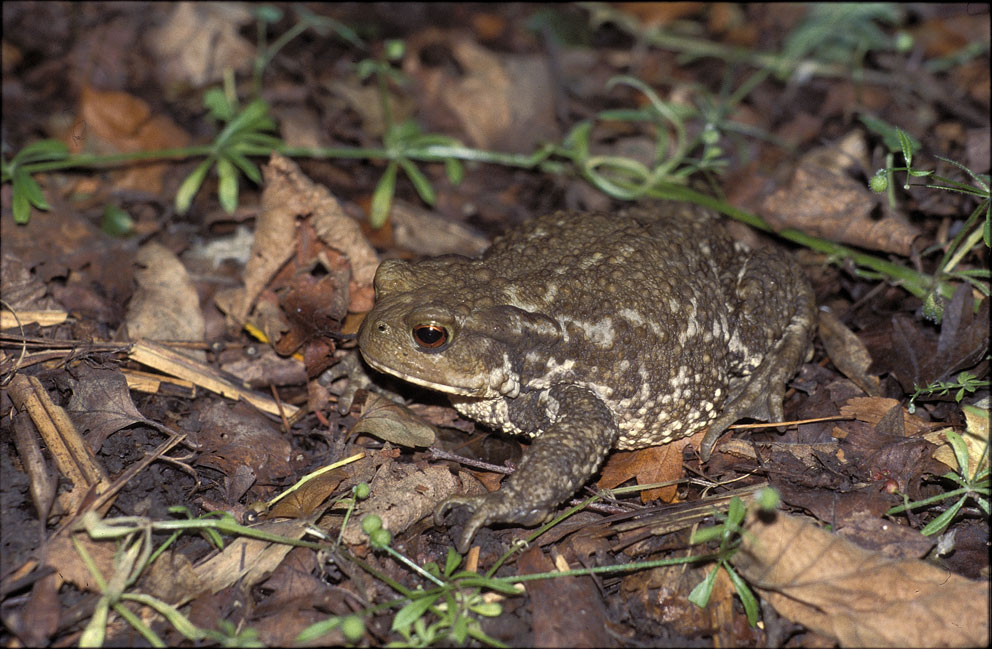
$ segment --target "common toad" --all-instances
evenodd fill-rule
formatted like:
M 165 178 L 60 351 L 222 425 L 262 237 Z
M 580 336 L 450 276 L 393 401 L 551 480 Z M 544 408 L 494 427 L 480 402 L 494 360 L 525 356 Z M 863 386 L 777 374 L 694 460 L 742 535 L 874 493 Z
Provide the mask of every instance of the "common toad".
M 397 260 L 383 261 L 375 276 L 376 303 L 359 329 L 360 352 L 372 367 L 419 385 L 445 392 L 459 413 L 499 430 L 535 438 L 518 468 L 497 491 L 478 497 L 454 496 L 440 505 L 439 516 L 452 506 L 467 506 L 473 513 L 456 545 L 464 552 L 479 527 L 495 523 L 538 524 L 593 475 L 612 448 L 629 450 L 668 443 L 710 426 L 699 453 L 706 460 L 720 434 L 737 419 L 781 420 L 785 384 L 808 357 L 815 316 L 814 295 L 798 264 L 783 252 L 749 248 L 730 239 L 715 214 L 685 203 L 664 202 L 608 213 L 560 212 L 534 219 L 498 238 L 480 259 L 446 255 L 413 263 Z

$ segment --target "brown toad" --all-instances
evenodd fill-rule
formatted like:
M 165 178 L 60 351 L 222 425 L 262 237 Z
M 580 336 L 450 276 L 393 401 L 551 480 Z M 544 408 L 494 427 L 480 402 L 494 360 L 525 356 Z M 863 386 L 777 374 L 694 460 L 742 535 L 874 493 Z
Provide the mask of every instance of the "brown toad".
M 781 419 L 784 385 L 807 358 L 815 315 L 814 295 L 798 264 L 784 252 L 751 249 L 731 240 L 714 214 L 689 204 L 666 202 L 631 208 L 615 214 L 561 212 L 535 219 L 497 239 L 480 259 L 446 256 L 410 263 L 391 259 L 381 264 L 375 276 L 376 303 L 358 332 L 362 355 L 373 368 L 447 394 L 459 413 L 496 429 L 535 438 L 516 472 L 496 491 L 483 496 L 449 498 L 438 510 L 462 504 L 474 511 L 457 545 L 463 552 L 480 526 L 503 522 L 530 525 L 540 522 L 593 475 L 612 448 L 633 449 L 668 443 L 710 426 L 700 449 L 705 460 L 723 430 L 740 418 Z

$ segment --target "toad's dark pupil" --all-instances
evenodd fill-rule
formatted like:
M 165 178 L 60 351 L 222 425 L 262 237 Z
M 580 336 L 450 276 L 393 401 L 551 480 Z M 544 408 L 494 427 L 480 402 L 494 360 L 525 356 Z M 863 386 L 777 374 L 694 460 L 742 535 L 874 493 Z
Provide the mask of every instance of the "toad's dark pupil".
M 448 336 L 446 329 L 436 325 L 422 325 L 414 328 L 413 333 L 415 340 L 420 346 L 428 348 L 436 348 L 447 342 Z

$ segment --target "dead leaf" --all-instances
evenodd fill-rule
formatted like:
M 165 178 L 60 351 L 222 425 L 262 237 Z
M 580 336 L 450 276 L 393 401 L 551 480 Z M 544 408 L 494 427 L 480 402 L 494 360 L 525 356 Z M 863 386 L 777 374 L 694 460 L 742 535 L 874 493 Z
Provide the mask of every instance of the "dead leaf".
M 126 378 L 119 369 L 103 369 L 83 365 L 75 370 L 76 379 L 72 395 L 66 409 L 79 430 L 87 434 L 87 444 L 94 452 L 98 452 L 106 438 L 118 430 L 138 422 L 147 422 L 152 425 L 137 409 L 132 400 Z
M 815 236 L 866 248 L 909 256 L 912 242 L 920 235 L 920 230 L 901 217 L 890 215 L 880 220 L 872 217 L 877 200 L 864 183 L 853 178 L 843 170 L 859 157 L 858 153 L 847 152 L 852 147 L 841 140 L 838 153 L 829 148 L 815 150 L 803 157 L 792 176 L 789 186 L 781 188 L 764 200 L 760 209 L 774 229 L 797 228 Z M 863 136 L 856 132 L 858 140 L 863 140 Z
M 593 578 L 589 576 L 530 581 L 526 584 L 533 622 L 533 645 L 541 647 L 606 647 L 615 644 L 607 629 L 608 619 L 606 607 Z M 543 552 L 540 546 L 533 546 L 517 559 L 521 574 L 535 574 L 555 571 L 556 566 Z
M 867 372 L 872 363 L 872 359 L 866 347 L 859 338 L 828 310 L 820 309 L 818 316 L 818 333 L 834 366 L 870 396 L 879 396 L 879 378 Z
M 252 468 L 260 485 L 280 484 L 286 477 L 293 475 L 297 469 L 291 444 L 261 413 L 243 404 L 237 404 L 233 407 L 223 402 L 214 401 L 200 412 L 201 429 L 189 438 L 201 446 L 201 452 L 196 461 L 198 465 L 210 467 L 226 475 L 233 475 L 239 466 L 245 465 Z
M 903 408 L 900 402 L 894 399 L 878 397 L 858 397 L 847 400 L 840 408 L 841 415 L 865 422 L 873 426 L 878 426 L 885 416 L 895 408 L 902 414 L 902 420 L 899 424 L 901 428 L 900 436 L 913 437 L 918 436 L 932 428 L 929 423 L 910 413 Z
M 983 299 L 976 314 L 973 308 L 971 289 L 963 283 L 956 291 L 951 302 L 945 309 L 939 337 L 936 344 L 926 335 L 924 330 L 907 317 L 899 314 L 892 318 L 893 330 L 890 354 L 876 354 L 875 364 L 878 371 L 887 371 L 895 378 L 906 393 L 912 394 L 917 386 L 923 387 L 939 380 L 947 380 L 962 370 L 971 368 L 979 363 L 989 346 L 989 299 Z M 921 400 L 952 400 L 954 395 L 922 395 Z M 976 371 L 979 379 L 988 371 L 986 364 L 983 371 Z
M 435 114 L 433 122 L 445 122 L 444 113 L 454 116 L 471 144 L 480 148 L 517 153 L 530 152 L 543 141 L 556 141 L 559 136 L 553 101 L 554 93 L 548 91 L 554 84 L 545 56 L 498 54 L 479 46 L 469 37 L 429 29 L 417 39 L 411 39 L 408 56 L 404 59 L 404 71 L 421 81 L 425 94 L 423 102 L 425 112 Z M 422 51 L 430 47 L 448 50 L 460 69 L 460 75 L 447 66 L 429 67 L 423 63 Z
M 343 534 L 343 540 L 350 545 L 367 544 L 368 537 L 361 529 L 360 521 L 365 515 L 375 514 L 381 517 L 384 528 L 397 535 L 422 519 L 432 514 L 439 503 L 450 496 L 458 494 L 471 495 L 480 495 L 486 491 L 469 473 L 462 471 L 457 476 L 446 466 L 440 465 L 418 466 L 391 462 L 381 468 L 372 483 L 371 496 L 359 505 L 358 510 L 352 517 Z
M 254 22 L 250 8 L 236 4 L 180 2 L 160 27 L 149 33 L 148 43 L 158 56 L 154 58 L 161 70 L 163 84 L 198 87 L 221 81 L 226 69 L 236 73 L 249 73 L 255 54 L 255 48 L 238 33 L 241 26 Z
M 378 394 L 370 393 L 363 407 L 361 417 L 351 430 L 352 434 L 364 433 L 404 447 L 427 447 L 434 444 L 436 437 L 435 429 L 404 406 Z
M 100 153 L 121 152 L 151 151 L 188 146 L 190 136 L 168 116 L 153 114 L 150 106 L 143 100 L 126 92 L 116 91 L 102 91 L 84 85 L 80 97 L 80 116 L 86 125 L 88 136 L 85 144 Z M 152 163 L 130 167 L 125 170 L 114 172 L 115 185 L 118 190 L 132 190 L 155 196 L 162 192 L 162 177 L 169 167 L 168 163 Z
M 662 482 L 675 481 L 682 477 L 682 451 L 689 442 L 689 437 L 668 444 L 632 451 L 619 451 L 612 454 L 601 472 L 601 477 L 597 484 L 598 488 L 611 489 L 634 477 L 638 484 L 648 484 Z M 641 492 L 641 500 L 645 503 L 658 499 L 669 504 L 677 499 L 677 485 L 672 485 Z
M 126 320 L 127 332 L 130 339 L 135 340 L 143 339 L 198 342 L 204 340 L 205 322 L 200 308 L 197 290 L 178 257 L 165 247 L 155 242 L 150 242 L 139 250 L 135 260 L 137 267 L 134 273 L 137 287 L 128 309 Z M 206 358 L 204 350 L 182 350 L 191 357 L 202 361 Z
M 393 229 L 395 246 L 412 252 L 419 256 L 435 256 L 454 253 L 472 256 L 480 255 L 490 244 L 488 239 L 468 225 L 460 221 L 446 219 L 434 211 L 428 210 L 399 199 L 394 199 L 390 212 L 390 221 Z
M 238 582 L 242 583 L 244 587 L 251 588 L 265 579 L 275 570 L 294 546 L 283 543 L 270 542 L 241 536 L 230 542 L 222 552 L 195 567 L 195 573 L 203 587 L 211 592 L 216 593 Z M 266 521 L 254 527 L 260 531 L 299 540 L 319 516 L 309 518 Z M 186 592 L 175 605 L 180 607 L 198 593 Z
M 338 487 L 349 475 L 341 469 L 322 473 L 309 480 L 304 484 L 278 501 L 267 513 L 267 518 L 306 518 L 312 515 L 317 509 Z
M 862 549 L 806 520 L 777 512 L 771 517 L 752 510 L 748 517 L 740 551 L 731 560 L 742 576 L 785 617 L 839 642 L 841 646 L 910 647 L 960 647 L 984 645 L 988 637 L 989 592 L 987 583 L 973 582 L 920 560 L 896 560 Z

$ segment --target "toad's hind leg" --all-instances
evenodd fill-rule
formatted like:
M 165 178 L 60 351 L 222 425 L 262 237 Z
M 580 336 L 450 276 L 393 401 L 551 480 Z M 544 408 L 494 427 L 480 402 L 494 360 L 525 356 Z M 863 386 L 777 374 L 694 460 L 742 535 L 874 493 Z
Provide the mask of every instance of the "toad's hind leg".
M 734 335 L 746 349 L 766 349 L 755 369 L 744 368 L 719 416 L 711 423 L 699 447 L 700 459 L 708 460 L 717 441 L 727 427 L 743 417 L 767 421 L 783 420 L 783 400 L 786 384 L 810 357 L 816 310 L 814 294 L 799 264 L 787 255 L 763 249 L 752 252 L 738 275 L 735 290 L 739 328 Z

